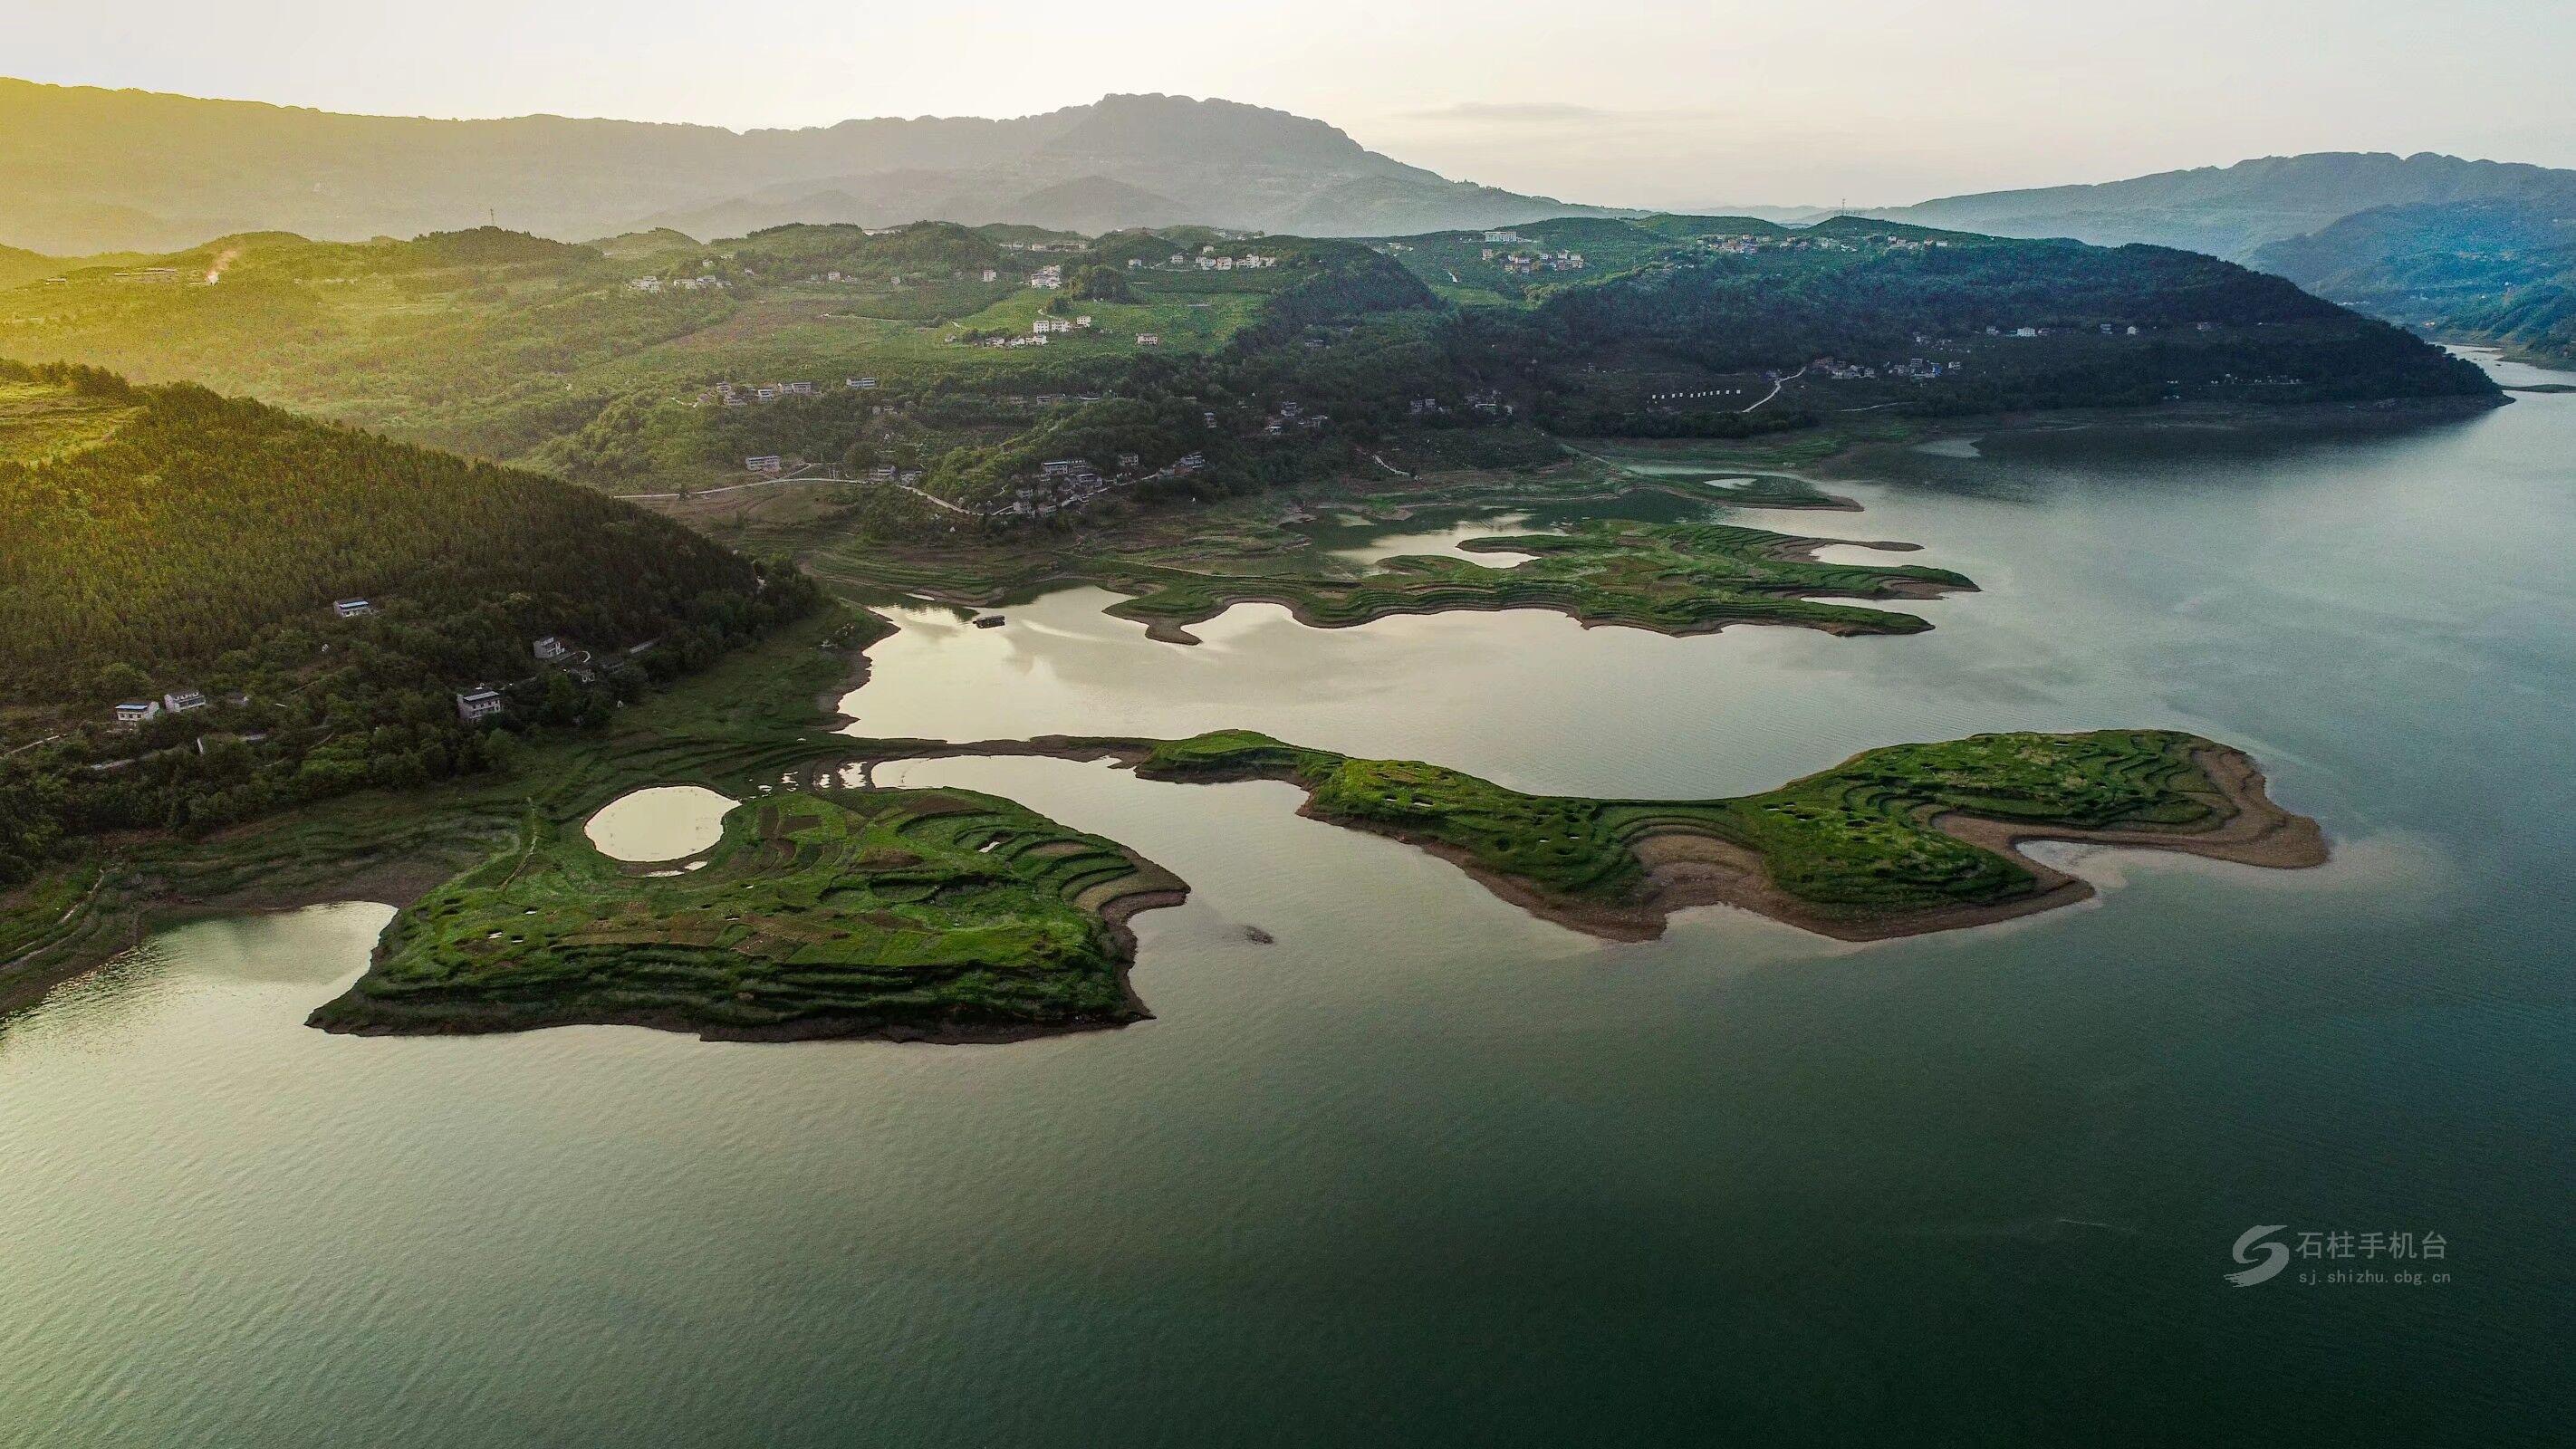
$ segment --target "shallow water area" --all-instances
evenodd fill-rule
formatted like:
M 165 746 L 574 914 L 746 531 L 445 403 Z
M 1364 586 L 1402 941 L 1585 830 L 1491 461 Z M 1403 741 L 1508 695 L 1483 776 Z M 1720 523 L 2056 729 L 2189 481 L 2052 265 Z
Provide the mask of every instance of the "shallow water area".
M 724 818 L 740 802 L 699 785 L 654 787 L 630 792 L 598 810 L 584 826 L 593 847 L 611 858 L 631 862 L 671 861 L 707 850 L 721 839 Z

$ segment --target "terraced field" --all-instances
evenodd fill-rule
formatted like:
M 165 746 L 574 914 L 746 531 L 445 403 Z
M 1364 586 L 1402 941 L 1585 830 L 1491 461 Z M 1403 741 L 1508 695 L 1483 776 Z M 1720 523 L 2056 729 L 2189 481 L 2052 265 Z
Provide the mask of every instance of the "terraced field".
M 1710 632 L 1733 624 L 1789 624 L 1840 634 L 1909 634 L 1933 627 L 1915 614 L 1819 601 L 1826 598 L 1921 599 L 1976 586 L 1962 575 L 1933 567 L 1830 564 L 1812 556 L 1824 541 L 1734 525 L 1602 519 L 1585 523 L 1567 533 L 1500 536 L 1465 541 L 1463 550 L 1535 555 L 1510 568 L 1496 568 L 1445 556 L 1392 558 L 1358 579 L 1274 573 L 1242 574 L 1136 567 L 1100 580 L 1106 587 L 1142 591 L 1109 609 L 1112 614 L 1147 621 L 1154 636 L 1172 642 L 1196 642 L 1186 629 L 1242 602 L 1282 603 L 1310 627 L 1348 627 L 1395 615 L 1471 610 L 1546 609 L 1563 612 L 1588 625 L 1620 625 L 1676 635 Z
M 2082 898 L 2089 889 L 2012 849 L 2027 835 L 2160 846 L 2275 867 L 2317 864 L 2325 852 L 2313 822 L 2281 810 L 2264 795 L 2260 774 L 2242 754 L 2192 734 L 2152 730 L 1981 735 L 1953 742 L 1888 746 L 1763 794 L 1706 801 L 1626 801 L 1530 795 L 1424 762 L 1353 759 L 1235 730 L 1168 742 L 1127 742 L 1140 774 L 1165 780 L 1286 779 L 1309 789 L 1308 815 L 1409 840 L 1456 861 L 1503 894 L 1567 924 L 1608 936 L 1657 935 L 1670 909 L 1724 900 L 1829 934 L 1863 939 L 1972 925 Z
M 1181 882 L 1107 840 L 1070 831 L 1007 800 L 962 790 L 833 790 L 780 791 L 734 809 L 717 846 L 684 863 L 629 865 L 606 858 L 576 832 L 532 811 L 518 842 L 427 895 L 390 925 L 369 974 L 311 1018 L 326 1030 L 366 1032 L 481 1032 L 584 1022 L 625 1022 L 737 1039 L 875 1035 L 903 1038 L 998 1039 L 1050 1030 L 1118 1025 L 1145 1015 L 1123 982 L 1133 948 L 1124 915 L 1181 896 Z

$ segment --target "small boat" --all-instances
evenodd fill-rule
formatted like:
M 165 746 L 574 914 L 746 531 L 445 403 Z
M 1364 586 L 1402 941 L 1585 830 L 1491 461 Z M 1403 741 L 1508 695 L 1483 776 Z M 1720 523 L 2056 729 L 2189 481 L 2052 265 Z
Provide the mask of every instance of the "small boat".
M 991 614 L 978 617 L 973 621 L 976 628 L 992 628 L 1002 626 L 1005 622 L 1005 617 L 1000 614 Z

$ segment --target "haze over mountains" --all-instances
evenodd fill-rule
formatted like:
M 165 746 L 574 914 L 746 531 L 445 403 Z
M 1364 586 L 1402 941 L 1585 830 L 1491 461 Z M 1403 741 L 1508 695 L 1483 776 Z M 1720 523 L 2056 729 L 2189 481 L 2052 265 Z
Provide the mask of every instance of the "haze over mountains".
M 2238 261 L 2249 261 L 2268 243 L 2315 232 L 2356 213 L 2384 206 L 2495 202 L 2554 202 L 2576 208 L 2576 171 L 2424 153 L 2403 157 L 2382 153 L 2331 152 L 2248 160 L 2232 165 L 2167 172 L 2107 183 L 2027 189 L 1947 197 L 1870 214 L 1915 224 L 2007 236 L 2066 236 L 2104 246 L 2141 242 L 2199 251 Z
M 2105 246 L 2141 242 L 2207 252 L 2283 276 L 2333 301 L 2445 336 L 2488 341 L 2555 358 L 2576 358 L 2576 171 L 2431 154 L 2321 153 L 2164 173 L 2117 182 L 1958 196 L 1873 214 L 1918 224 L 2007 236 L 2070 237 Z
M 568 241 L 663 227 L 706 240 L 791 223 L 1018 222 L 1083 233 L 1198 223 L 1305 236 L 1384 236 L 1637 212 L 1460 183 L 1367 149 L 1326 122 L 1224 100 L 1130 94 L 1023 118 L 856 119 L 820 128 L 736 132 L 718 127 L 538 116 L 474 121 L 346 115 L 262 103 L 0 81 L 0 287 L 51 274 L 58 256 L 179 251 L 230 233 L 281 231 L 340 241 L 499 225 Z M 1869 214 L 1919 225 L 2009 237 L 2069 237 L 2100 245 L 2145 243 L 2200 251 L 2276 273 L 2338 302 L 2439 334 L 2576 359 L 2576 171 L 2431 154 L 2313 153 L 2082 185 L 1960 195 Z M 1830 215 L 1809 208 L 1728 208 L 1801 224 Z
M 1324 122 L 1221 100 L 1130 94 L 1026 118 L 855 119 L 824 128 L 737 132 L 715 127 L 537 116 L 471 121 L 347 115 L 258 103 L 0 81 L 0 244 L 53 254 L 179 249 L 225 233 L 278 229 L 329 240 L 411 235 L 486 222 L 574 241 L 664 224 L 706 238 L 793 220 L 887 225 L 920 219 L 1020 222 L 1086 231 L 1187 221 L 1307 235 L 1346 235 L 1499 224 L 1600 210 L 1453 181 L 1368 150 Z

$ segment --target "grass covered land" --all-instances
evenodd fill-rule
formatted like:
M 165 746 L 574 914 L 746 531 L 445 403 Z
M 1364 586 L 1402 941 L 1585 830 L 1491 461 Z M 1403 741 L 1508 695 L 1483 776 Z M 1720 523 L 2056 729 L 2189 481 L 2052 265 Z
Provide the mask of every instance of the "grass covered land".
M 855 596 L 909 596 L 984 606 L 1014 603 L 1053 587 L 1086 583 L 1131 596 L 1108 612 L 1147 623 L 1158 640 L 1194 643 L 1187 628 L 1242 602 L 1280 602 L 1311 627 L 1346 627 L 1398 614 L 1531 608 L 1560 610 L 1582 621 L 1686 634 L 1751 623 L 1802 625 L 1845 634 L 1918 632 L 1931 626 L 1914 614 L 1824 602 L 1823 598 L 1910 599 L 1976 587 L 1959 573 L 1920 566 L 1826 563 L 1811 554 L 1829 541 L 1707 521 L 1729 507 L 1848 509 L 1854 505 L 1785 475 L 1746 476 L 1678 466 L 1626 466 L 1580 454 L 1546 470 L 1383 477 L 1298 490 L 1287 498 L 1226 499 L 1197 509 L 1130 515 L 1083 534 L 974 535 L 909 545 L 836 536 L 829 505 L 775 497 L 703 505 L 690 521 L 738 546 L 800 557 L 814 577 Z M 1461 545 L 1466 551 L 1536 556 L 1483 562 L 1444 556 L 1411 556 L 1360 564 L 1321 547 L 1315 525 L 1392 527 L 1432 519 L 1473 520 L 1502 514 L 1565 524 L 1565 534 L 1503 531 Z M 1643 516 L 1592 519 L 1603 503 Z
M 2268 866 L 2319 864 L 2325 848 L 2313 822 L 2284 812 L 2264 795 L 2260 773 L 2241 753 L 2197 736 L 2166 730 L 2111 730 L 2071 734 L 2007 733 L 1877 749 L 1767 793 L 1707 801 L 1627 801 L 1524 794 L 1454 770 L 1415 761 L 1353 759 L 1238 730 L 1128 746 L 1141 775 L 1178 781 L 1283 778 L 1310 791 L 1305 814 L 1415 842 L 1458 862 L 1499 893 L 1564 923 L 1612 937 L 1653 936 L 1673 908 L 1724 900 L 1830 935 L 1863 940 L 1979 924 L 2079 900 L 2090 890 L 2012 849 L 2024 837 L 2089 840 L 2174 848 Z
M 514 1030 L 577 1022 L 620 1022 L 696 1031 L 714 1039 L 856 1035 L 973 1040 L 1124 1023 L 1146 1015 L 1124 985 L 1134 943 L 1119 924 L 1129 911 L 1180 899 L 1180 882 L 1107 840 L 1069 831 L 1009 801 L 960 789 L 783 791 L 737 806 L 699 869 L 626 865 L 599 854 L 575 829 L 533 815 L 518 841 L 405 910 L 387 930 L 373 967 L 348 993 L 315 1011 L 312 1024 L 341 1032 L 447 1032 Z
M 1840 634 L 1918 633 L 1932 626 L 1914 614 L 1820 602 L 1819 596 L 1877 599 L 1926 597 L 1975 586 L 1960 574 L 1928 567 L 1822 563 L 1811 556 L 1822 541 L 1733 525 L 1595 520 L 1564 534 L 1509 535 L 1467 540 L 1466 551 L 1533 554 L 1508 568 L 1437 556 L 1396 557 L 1359 579 L 1132 570 L 1107 586 L 1147 588 L 1108 612 L 1150 622 L 1155 638 L 1195 643 L 1185 627 L 1247 600 L 1282 603 L 1310 627 L 1348 627 L 1395 615 L 1532 608 L 1562 611 L 1588 625 L 1621 625 L 1681 636 L 1746 623 L 1801 625 Z

